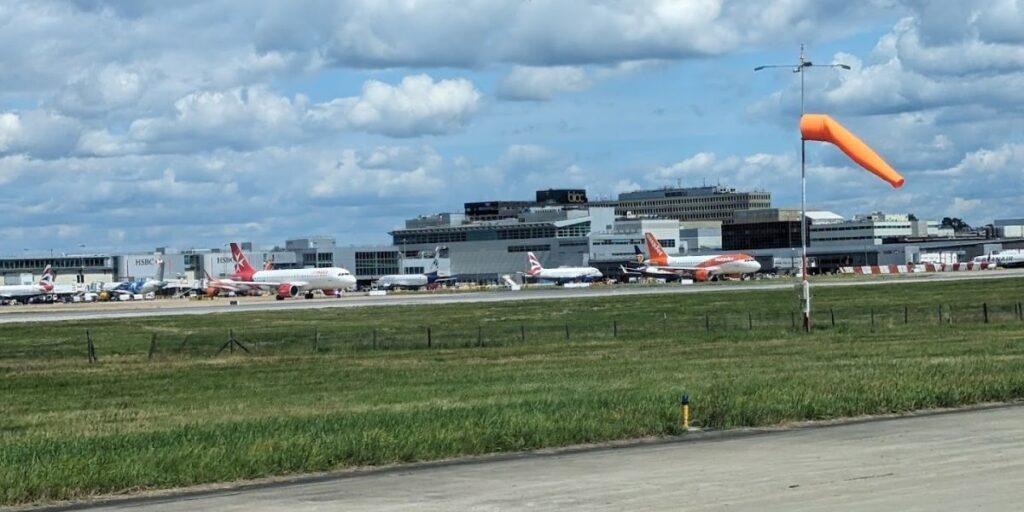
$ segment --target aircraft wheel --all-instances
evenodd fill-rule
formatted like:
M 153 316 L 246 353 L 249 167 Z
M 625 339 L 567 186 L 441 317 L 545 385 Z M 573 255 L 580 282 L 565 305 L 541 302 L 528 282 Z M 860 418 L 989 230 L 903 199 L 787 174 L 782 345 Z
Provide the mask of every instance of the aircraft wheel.
M 306 293 L 308 294 L 305 294 L 304 298 L 308 300 L 309 299 L 313 299 L 314 297 L 315 296 L 311 293 Z
M 280 295 L 277 295 L 276 298 L 276 300 L 280 300 L 278 301 L 284 300 L 284 297 Z

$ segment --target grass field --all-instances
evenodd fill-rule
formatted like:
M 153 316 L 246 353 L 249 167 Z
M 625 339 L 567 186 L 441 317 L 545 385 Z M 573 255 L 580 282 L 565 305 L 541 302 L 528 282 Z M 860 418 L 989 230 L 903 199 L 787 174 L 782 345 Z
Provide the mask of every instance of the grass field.
M 0 353 L 0 504 L 16 504 L 308 471 L 421 460 L 637 437 L 679 434 L 677 400 L 680 393 L 691 394 L 694 424 L 715 429 L 912 410 L 1024 398 L 1024 326 L 1017 309 L 1024 296 L 1024 279 L 995 280 L 816 289 L 816 331 L 808 335 L 792 329 L 795 292 L 757 291 L 613 298 L 214 315 L 2 326 Z M 250 351 L 218 352 L 230 332 Z M 95 344 L 98 363 L 87 362 L 86 329 Z

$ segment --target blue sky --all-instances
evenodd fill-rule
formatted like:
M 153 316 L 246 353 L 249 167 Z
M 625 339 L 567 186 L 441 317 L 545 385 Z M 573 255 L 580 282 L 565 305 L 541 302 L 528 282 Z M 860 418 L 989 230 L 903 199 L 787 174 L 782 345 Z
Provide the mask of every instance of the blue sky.
M 711 183 L 769 190 L 778 207 L 798 204 L 797 76 L 782 70 L 753 73 L 757 64 L 793 62 L 802 41 L 812 61 L 849 63 L 853 71 L 816 70 L 807 76 L 807 110 L 830 113 L 875 147 L 909 180 L 898 192 L 851 165 L 833 148 L 815 144 L 809 149 L 809 203 L 847 215 L 876 210 L 914 213 L 922 217 L 960 216 L 975 224 L 1024 213 L 1024 4 L 1014 0 L 980 2 L 639 0 L 465 1 L 129 2 L 83 1 L 0 1 L 0 124 L 0 252 L 152 249 L 156 246 L 219 246 L 235 238 L 265 245 L 310 234 L 333 234 L 342 244 L 387 242 L 387 232 L 415 214 L 458 210 L 465 201 L 530 197 L 537 187 L 586 187 L 593 198 L 642 187 Z

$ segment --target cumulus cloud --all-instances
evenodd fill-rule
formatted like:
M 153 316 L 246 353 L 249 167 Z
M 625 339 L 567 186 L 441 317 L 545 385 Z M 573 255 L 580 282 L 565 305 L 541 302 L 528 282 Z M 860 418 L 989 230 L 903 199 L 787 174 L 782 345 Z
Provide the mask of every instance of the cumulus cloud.
M 641 0 L 630 2 L 593 2 L 582 0 L 526 2 L 418 2 L 357 0 L 321 8 L 319 17 L 311 25 L 286 14 L 262 19 L 256 34 L 257 48 L 264 50 L 315 51 L 329 62 L 355 67 L 436 66 L 474 67 L 491 61 L 536 66 L 602 64 L 641 59 L 673 59 L 723 54 L 746 44 L 785 38 L 794 41 L 818 34 L 823 25 L 841 33 L 829 20 L 862 20 L 868 10 L 860 3 L 799 0 L 752 4 L 724 2 L 719 0 Z M 442 32 L 449 37 L 435 37 Z
M 580 91 L 590 87 L 591 82 L 585 70 L 580 67 L 572 66 L 534 67 L 516 66 L 502 80 L 498 86 L 497 94 L 500 98 L 519 101 L 523 100 L 544 101 L 549 100 L 556 94 L 562 92 Z
M 0 155 L 25 154 L 45 158 L 67 153 L 74 148 L 81 130 L 81 125 L 77 120 L 54 112 L 39 110 L 28 110 L 28 111 L 0 113 Z
M 439 135 L 455 132 L 465 127 L 479 108 L 482 95 L 469 80 L 461 78 L 435 81 L 429 76 L 422 74 L 404 77 L 397 86 L 374 80 L 365 82 L 360 97 L 340 98 L 324 104 L 314 106 L 308 114 L 311 119 L 339 129 L 352 129 L 396 137 L 410 137 L 422 135 Z
M 172 111 L 163 116 L 134 119 L 121 133 L 103 127 L 93 128 L 77 119 L 54 112 L 38 110 L 0 113 L 0 155 L 23 153 L 42 158 L 78 155 L 108 156 L 136 153 L 184 153 L 222 148 L 241 150 L 307 141 L 330 132 L 352 131 L 398 137 L 448 134 L 463 130 L 480 108 L 482 95 L 469 80 L 460 78 L 435 81 L 423 74 L 404 77 L 396 86 L 372 79 L 365 83 L 360 95 L 313 104 L 304 95 L 282 96 L 261 85 L 220 90 L 195 91 L 175 100 Z

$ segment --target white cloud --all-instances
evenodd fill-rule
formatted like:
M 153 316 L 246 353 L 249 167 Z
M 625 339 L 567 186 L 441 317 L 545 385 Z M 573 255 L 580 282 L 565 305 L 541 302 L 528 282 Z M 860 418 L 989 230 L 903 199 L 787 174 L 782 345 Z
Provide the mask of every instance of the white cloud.
M 497 93 L 500 98 L 511 100 L 522 100 L 543 101 L 550 100 L 556 93 L 580 91 L 590 87 L 591 81 L 582 67 L 570 66 L 538 67 L 516 66 L 499 83 Z
M 324 104 L 314 106 L 308 115 L 311 119 L 336 128 L 357 130 L 397 137 L 412 137 L 422 135 L 439 135 L 455 132 L 465 127 L 479 108 L 482 95 L 470 81 L 462 78 L 434 81 L 430 76 L 422 75 L 405 76 L 397 86 L 374 80 L 365 82 L 360 97 L 340 98 Z
M 80 123 L 75 119 L 52 112 L 40 110 L 30 110 L 18 112 L 0 112 L 0 156 L 14 154 L 26 154 L 45 158 L 67 153 L 75 147 L 81 128 Z

